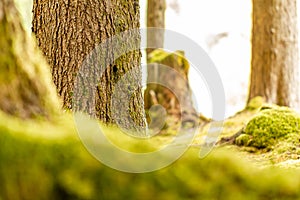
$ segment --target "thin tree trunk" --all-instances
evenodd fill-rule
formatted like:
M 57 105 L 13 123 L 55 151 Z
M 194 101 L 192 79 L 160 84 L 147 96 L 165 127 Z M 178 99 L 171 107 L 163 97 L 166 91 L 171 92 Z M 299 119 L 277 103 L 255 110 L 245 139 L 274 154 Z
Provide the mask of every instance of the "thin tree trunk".
M 140 61 L 141 55 L 139 50 L 127 52 L 119 57 L 115 54 L 116 49 L 107 47 L 105 56 L 101 50 L 94 50 L 97 46 L 107 42 L 116 34 L 132 29 L 139 28 L 139 5 L 138 0 L 130 0 L 126 1 L 118 0 L 105 0 L 101 1 L 95 0 L 70 1 L 58 0 L 35 0 L 33 11 L 33 31 L 35 34 L 39 45 L 46 57 L 51 67 L 52 75 L 58 93 L 63 100 L 65 108 L 71 108 L 74 103 L 89 114 L 95 114 L 98 118 L 107 123 L 118 123 L 129 128 L 133 126 L 132 121 L 128 119 L 124 113 L 120 112 L 117 121 L 112 113 L 112 99 L 113 91 L 119 87 L 125 87 L 125 85 L 115 85 L 126 74 L 133 78 L 126 82 L 136 89 L 134 94 L 130 99 L 130 103 L 126 111 L 130 113 L 130 116 L 138 126 L 145 127 L 143 103 L 141 88 L 141 80 Z M 79 98 L 78 94 L 74 94 L 73 87 L 77 79 L 82 78 L 83 87 L 87 90 L 92 90 L 87 93 L 93 95 L 92 100 L 88 97 L 82 98 L 80 103 L 71 101 Z M 133 34 L 129 40 L 125 41 L 124 45 L 140 46 L 140 38 L 139 34 Z M 115 99 L 115 104 L 119 106 L 124 106 L 125 99 L 120 96 Z M 89 64 L 95 68 L 92 69 L 85 68 L 81 70 L 81 66 Z M 90 60 L 94 56 L 101 60 L 101 63 Z M 95 81 L 99 82 L 98 86 L 95 90 Z M 82 74 L 86 69 L 86 75 Z M 97 113 L 91 113 L 93 109 Z M 92 77 L 87 78 L 88 75 L 92 75 Z M 97 91 L 95 95 L 93 91 Z M 102 65 L 95 67 L 98 64 Z
M 49 69 L 33 42 L 26 33 L 21 23 L 19 15 L 13 1 L 9 0 L 0 0 L 0 36 L 1 34 L 0 44 L 1 48 L 0 53 L 0 100 L 0 109 L 6 113 L 15 116 L 25 119 L 39 117 L 43 116 L 49 118 L 58 113 L 59 105 L 55 91 L 51 81 Z
M 152 30 L 147 31 L 147 44 L 150 48 L 146 50 L 148 59 L 149 55 L 155 48 L 151 48 L 152 47 L 161 47 L 162 49 L 164 42 L 164 33 L 165 23 L 165 19 L 166 1 L 164 0 L 148 0 L 147 9 L 147 27 L 160 28 L 155 31 L 150 31 Z
M 298 106 L 298 80 L 298 50 L 297 15 L 297 11 L 296 0 L 287 1 L 277 0 L 268 1 L 262 0 L 253 0 L 253 16 L 252 47 L 251 81 L 248 102 L 255 96 L 261 96 L 265 98 L 267 102 L 297 108 Z

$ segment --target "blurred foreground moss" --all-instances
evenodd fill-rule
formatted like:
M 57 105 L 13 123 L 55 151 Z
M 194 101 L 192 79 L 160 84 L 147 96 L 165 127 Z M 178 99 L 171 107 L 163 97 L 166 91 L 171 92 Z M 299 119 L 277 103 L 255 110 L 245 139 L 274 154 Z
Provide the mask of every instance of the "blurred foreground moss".
M 6 200 L 31 199 L 142 199 L 246 199 L 291 199 L 300 198 L 300 172 L 296 170 L 287 170 L 276 168 L 259 169 L 244 160 L 235 151 L 222 148 L 215 150 L 204 159 L 198 159 L 199 149 L 191 148 L 182 157 L 169 167 L 155 172 L 140 174 L 133 174 L 120 172 L 105 166 L 93 158 L 86 150 L 77 136 L 71 116 L 65 114 L 58 121 L 50 123 L 42 122 L 24 122 L 0 114 L 0 179 L 1 183 L 0 192 L 0 199 Z M 142 147 L 132 143 L 134 147 L 129 149 L 139 151 Z M 107 134 L 114 134 L 117 130 L 108 128 Z M 120 137 L 118 141 L 124 140 L 130 146 L 130 140 Z M 165 139 L 160 140 L 158 135 L 153 141 L 159 143 Z

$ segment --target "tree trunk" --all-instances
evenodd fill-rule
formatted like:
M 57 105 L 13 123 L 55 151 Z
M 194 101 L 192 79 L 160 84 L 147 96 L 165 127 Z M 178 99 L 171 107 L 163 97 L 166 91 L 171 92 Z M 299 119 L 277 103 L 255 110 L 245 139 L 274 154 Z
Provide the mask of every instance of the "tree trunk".
M 252 55 L 251 78 L 250 88 L 248 101 L 256 96 L 261 96 L 265 98 L 267 102 L 297 108 L 298 104 L 298 53 L 297 12 L 296 0 L 287 1 L 277 0 L 268 1 L 262 0 L 253 0 L 253 15 L 252 44 Z
M 25 32 L 20 20 L 20 18 L 13 1 L 9 0 L 0 0 L 0 36 L 1 34 L 0 44 L 1 48 L 0 53 L 0 100 L 0 110 L 1 110 L 8 114 L 25 119 L 32 118 L 41 117 L 41 116 L 49 118 L 54 114 L 58 114 L 59 104 L 50 76 L 50 73 L 46 64 L 37 48 Z
M 119 57 L 116 52 L 116 48 L 110 47 L 100 50 L 98 45 L 106 44 L 115 35 L 131 29 L 139 28 L 139 5 L 138 0 L 105 0 L 101 1 L 95 0 L 68 1 L 60 0 L 35 0 L 33 10 L 33 31 L 35 34 L 39 45 L 51 66 L 52 76 L 58 93 L 63 100 L 65 108 L 71 108 L 74 103 L 83 110 L 107 123 L 117 123 L 128 128 L 132 128 L 131 120 L 129 120 L 126 114 L 120 112 L 117 119 L 113 116 L 112 109 L 112 96 L 117 87 L 131 87 L 135 88 L 135 93 L 131 96 L 129 105 L 126 111 L 137 125 L 141 127 L 145 127 L 145 123 L 143 103 L 141 88 L 141 81 L 140 60 L 141 56 L 140 49 L 127 52 Z M 86 90 L 93 90 L 88 93 L 93 96 L 92 100 L 88 97 L 81 99 L 81 103 L 71 101 L 77 99 L 79 94 L 74 94 L 74 85 L 81 77 L 83 86 Z M 125 48 L 129 45 L 140 46 L 140 34 L 133 34 L 130 39 L 123 42 L 118 48 Z M 126 74 L 132 80 L 127 80 L 128 86 L 115 84 Z M 119 95 L 118 99 L 114 99 L 116 105 L 120 107 L 126 103 L 124 98 Z M 92 65 L 92 69 L 87 68 L 81 69 L 82 65 Z M 98 81 L 96 90 L 95 88 L 95 81 Z M 97 56 L 98 61 L 93 60 Z M 93 76 L 87 78 L 88 74 Z M 86 70 L 86 74 L 81 74 Z M 95 113 L 91 113 L 94 109 Z
M 200 121 L 200 117 L 194 107 L 191 94 L 188 77 L 189 67 L 189 63 L 184 57 L 184 52 L 178 51 L 171 53 L 165 52 L 162 50 L 157 49 L 151 53 L 151 57 L 149 59 L 148 67 L 155 69 L 155 68 L 159 69 L 159 73 L 152 76 L 148 76 L 148 83 L 144 94 L 145 108 L 148 112 L 147 119 L 150 124 L 150 129 L 156 129 L 157 124 L 155 121 L 161 122 L 164 114 L 161 109 L 155 107 L 156 105 L 160 105 L 166 110 L 166 119 L 165 117 L 167 127 L 181 122 L 183 126 L 188 124 L 189 128 L 197 126 Z M 160 120 L 155 120 L 156 116 Z M 156 110 L 160 113 L 155 114 Z M 153 105 L 155 109 L 152 109 Z
M 147 51 L 147 57 L 148 59 L 149 55 L 155 48 L 150 48 L 153 47 L 159 47 L 163 48 L 164 40 L 164 33 L 165 23 L 165 19 L 166 1 L 164 0 L 148 0 L 147 11 L 147 27 L 149 27 L 160 28 L 155 31 L 147 31 L 147 46 L 151 47 L 146 49 L 146 53 Z

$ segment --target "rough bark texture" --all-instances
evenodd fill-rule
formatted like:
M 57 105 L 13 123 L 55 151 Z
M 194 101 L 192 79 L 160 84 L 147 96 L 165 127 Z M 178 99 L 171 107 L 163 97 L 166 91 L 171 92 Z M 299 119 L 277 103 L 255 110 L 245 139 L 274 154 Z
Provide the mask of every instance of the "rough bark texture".
M 142 93 L 141 90 L 141 82 L 140 61 L 141 55 L 139 50 L 134 50 L 118 56 L 118 50 L 122 48 L 119 52 L 126 51 L 130 45 L 136 46 L 140 46 L 140 35 L 135 32 L 130 35 L 128 39 L 124 38 L 120 39 L 122 43 L 117 46 L 110 47 L 109 43 L 115 45 L 119 42 L 112 41 L 111 37 L 122 32 L 139 27 L 139 5 L 138 0 L 130 0 L 126 1 L 118 0 L 80 0 L 69 1 L 61 0 L 35 0 L 33 11 L 33 31 L 37 37 L 38 44 L 44 53 L 51 67 L 53 80 L 57 88 L 57 91 L 63 100 L 65 108 L 72 108 L 72 104 L 77 106 L 81 110 L 85 111 L 108 123 L 113 123 L 117 122 L 128 128 L 132 128 L 131 121 L 125 117 L 121 118 L 126 114 L 120 112 L 119 119 L 115 119 L 112 113 L 113 100 L 119 107 L 125 104 L 122 95 L 117 97 L 120 99 L 111 99 L 115 89 L 134 88 L 135 92 L 131 97 L 127 112 L 138 126 L 144 127 L 145 125 Z M 74 94 L 74 85 L 76 81 L 81 82 L 81 94 Z M 132 78 L 125 81 L 123 85 L 115 85 L 125 74 Z M 72 99 L 78 101 L 79 97 L 81 102 L 72 102 Z M 102 51 L 103 44 L 108 45 Z M 98 81 L 97 89 L 95 85 Z
M 154 105 L 159 105 L 163 106 L 166 111 L 167 117 L 174 120 L 169 120 L 172 124 L 175 120 L 175 123 L 180 122 L 183 124 L 187 123 L 191 123 L 193 127 L 200 122 L 200 117 L 194 108 L 188 79 L 189 65 L 188 61 L 184 57 L 184 53 L 179 51 L 172 53 L 165 52 L 162 50 L 157 49 L 150 54 L 148 68 L 159 68 L 159 73 L 152 76 L 148 76 L 148 83 L 144 95 L 145 107 L 146 111 L 150 109 Z M 151 116 L 147 116 L 148 120 L 156 120 Z M 155 109 L 151 111 L 155 112 Z M 154 115 L 151 112 L 150 115 Z
M 22 26 L 19 15 L 14 5 L 14 1 L 8 0 L 0 0 L 0 65 L 0 110 L 1 110 L 8 114 L 25 119 L 44 116 L 50 119 L 53 114 L 58 113 L 59 103 L 50 77 L 50 73 L 46 64 L 37 48 L 25 32 Z
M 261 96 L 265 98 L 267 102 L 297 108 L 298 104 L 298 53 L 297 12 L 296 0 L 287 1 L 277 0 L 272 0 L 268 1 L 262 0 L 253 0 L 253 19 L 252 42 L 252 56 L 251 79 L 249 95 L 248 101 L 255 96 Z
M 164 42 L 164 33 L 163 29 L 165 28 L 165 19 L 166 1 L 164 0 L 148 0 L 147 11 L 147 27 L 161 28 L 160 29 L 162 30 L 152 31 L 148 31 L 147 34 L 147 43 L 149 47 L 161 47 L 162 49 Z M 155 48 L 149 48 L 145 51 L 147 52 L 147 57 Z

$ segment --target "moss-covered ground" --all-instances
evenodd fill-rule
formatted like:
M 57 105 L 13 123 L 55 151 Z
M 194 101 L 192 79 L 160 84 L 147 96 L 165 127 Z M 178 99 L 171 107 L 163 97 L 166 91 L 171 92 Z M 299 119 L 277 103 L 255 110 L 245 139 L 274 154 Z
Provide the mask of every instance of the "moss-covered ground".
M 72 115 L 67 113 L 63 114 L 57 119 L 51 122 L 35 121 L 22 121 L 0 113 L 0 130 L 0 196 L 0 200 L 37 199 L 300 199 L 300 172 L 298 168 L 298 157 L 297 144 L 282 136 L 267 148 L 257 147 L 253 145 L 229 145 L 223 144 L 216 147 L 209 155 L 201 160 L 198 155 L 202 137 L 205 133 L 205 128 L 197 136 L 188 151 L 173 164 L 163 169 L 153 172 L 141 174 L 135 174 L 120 172 L 105 166 L 90 155 L 81 142 L 77 134 Z M 173 134 L 158 135 L 150 140 L 142 142 L 121 134 L 116 128 L 105 127 L 108 138 L 114 143 L 124 149 L 135 152 L 151 151 L 168 143 L 172 140 Z M 253 108 L 249 105 L 246 109 L 225 121 L 221 137 L 230 136 L 246 126 L 253 119 L 261 114 L 261 106 Z
M 262 97 L 257 97 L 250 102 L 243 111 L 239 112 L 235 115 L 225 120 L 223 129 L 219 139 L 223 138 L 227 138 L 234 135 L 239 132 L 242 132 L 232 143 L 226 144 L 223 143 L 217 146 L 235 150 L 247 160 L 259 167 L 263 167 L 278 166 L 282 168 L 296 168 L 300 167 L 300 115 L 291 109 L 286 107 L 281 107 L 264 103 Z M 194 142 L 200 146 L 203 142 L 203 137 L 205 137 L 209 124 L 208 124 L 196 138 Z

